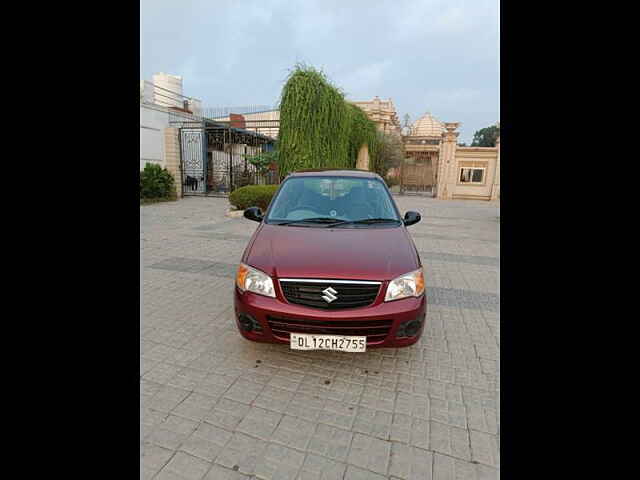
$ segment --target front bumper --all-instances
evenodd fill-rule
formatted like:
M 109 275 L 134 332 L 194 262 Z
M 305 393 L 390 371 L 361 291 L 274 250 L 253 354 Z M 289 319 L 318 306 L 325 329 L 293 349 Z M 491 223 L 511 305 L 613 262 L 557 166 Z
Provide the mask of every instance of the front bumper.
M 235 320 L 240 333 L 248 340 L 260 342 L 289 344 L 288 335 L 279 332 L 275 334 L 269 324 L 269 320 L 280 319 L 304 325 L 306 320 L 311 325 L 320 323 L 341 328 L 341 321 L 345 325 L 391 324 L 386 334 L 367 337 L 367 349 L 384 347 L 393 348 L 410 346 L 418 341 L 424 329 L 427 306 L 426 295 L 387 302 L 382 302 L 380 297 L 370 306 L 343 310 L 324 310 L 291 304 L 279 298 L 280 294 L 275 298 L 267 297 L 249 292 L 242 292 L 234 285 Z M 400 324 L 417 319 L 421 324 L 415 336 L 396 338 Z M 259 324 L 260 330 L 247 331 L 241 324 L 240 317 L 246 322 L 248 317 Z M 298 333 L 311 333 L 302 330 Z

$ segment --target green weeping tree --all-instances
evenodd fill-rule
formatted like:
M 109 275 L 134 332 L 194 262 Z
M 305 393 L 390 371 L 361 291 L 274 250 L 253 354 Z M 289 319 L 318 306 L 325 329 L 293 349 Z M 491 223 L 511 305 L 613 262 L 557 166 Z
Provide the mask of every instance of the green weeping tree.
M 362 109 L 345 101 L 344 93 L 330 82 L 322 72 L 302 64 L 297 64 L 289 76 L 282 90 L 280 102 L 280 121 L 278 159 L 280 177 L 296 170 L 314 168 L 355 168 L 358 153 L 363 144 L 368 146 L 370 169 L 374 169 L 380 142 L 378 138 L 375 125 Z

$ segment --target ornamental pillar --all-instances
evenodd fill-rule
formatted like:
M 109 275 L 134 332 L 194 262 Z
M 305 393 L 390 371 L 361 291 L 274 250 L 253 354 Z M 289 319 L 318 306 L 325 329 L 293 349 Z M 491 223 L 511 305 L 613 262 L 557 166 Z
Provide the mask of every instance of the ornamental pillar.
M 500 196 L 500 135 L 496 140 L 497 153 L 496 164 L 491 193 L 491 200 L 498 200 Z
M 444 124 L 446 130 L 442 135 L 442 140 L 440 145 L 440 149 L 438 165 L 438 174 L 436 192 L 436 198 L 441 199 L 452 199 L 455 189 L 457 173 L 456 170 L 456 157 L 457 139 L 460 133 L 455 131 L 459 126 L 460 122 L 449 122 Z

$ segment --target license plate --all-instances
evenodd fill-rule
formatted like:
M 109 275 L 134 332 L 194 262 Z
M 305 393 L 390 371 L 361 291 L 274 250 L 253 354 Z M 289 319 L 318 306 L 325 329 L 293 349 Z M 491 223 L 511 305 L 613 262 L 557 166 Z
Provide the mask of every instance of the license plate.
M 326 350 L 350 352 L 366 352 L 366 336 L 351 336 L 329 335 L 301 334 L 297 333 L 290 333 L 290 348 L 297 350 Z

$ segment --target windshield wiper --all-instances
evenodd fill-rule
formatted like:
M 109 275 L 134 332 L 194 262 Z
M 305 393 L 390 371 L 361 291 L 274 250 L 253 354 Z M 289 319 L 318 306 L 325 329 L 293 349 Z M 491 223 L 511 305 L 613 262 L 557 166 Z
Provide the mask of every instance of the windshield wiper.
M 282 222 L 274 223 L 280 225 L 288 225 L 298 223 L 306 223 L 329 224 L 336 224 L 336 218 L 324 217 L 314 217 L 310 218 L 295 220 L 291 220 Z
M 394 223 L 400 223 L 400 220 L 388 218 L 372 218 L 368 219 L 361 219 L 357 220 L 345 221 L 334 222 L 333 224 L 327 225 L 327 227 L 332 227 L 341 225 L 360 224 L 371 224 Z

